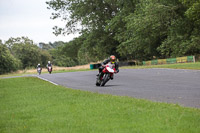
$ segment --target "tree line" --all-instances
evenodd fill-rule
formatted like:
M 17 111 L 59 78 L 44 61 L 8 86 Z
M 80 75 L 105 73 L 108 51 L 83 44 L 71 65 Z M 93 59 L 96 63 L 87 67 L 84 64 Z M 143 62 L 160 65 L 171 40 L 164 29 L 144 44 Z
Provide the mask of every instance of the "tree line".
M 54 27 L 54 34 L 58 35 L 61 34 L 71 34 L 75 32 L 79 32 L 82 35 L 70 42 L 66 45 L 58 49 L 58 55 L 66 56 L 67 58 L 59 57 L 63 60 L 76 64 L 77 63 L 87 63 L 93 61 L 101 60 L 112 54 L 116 55 L 118 59 L 123 60 L 138 60 L 138 61 L 154 59 L 176 57 L 190 55 L 196 55 L 200 54 L 200 0 L 51 0 L 47 2 L 49 10 L 53 8 L 52 19 L 60 19 L 66 22 L 66 27 Z M 68 50 L 75 47 L 75 51 Z
M 48 61 L 50 61 L 54 64 L 52 65 L 69 67 L 82 64 L 77 58 L 77 52 L 79 48 L 78 47 L 81 42 L 76 44 L 74 44 L 75 40 L 70 42 L 57 41 L 52 43 L 51 42 L 47 43 L 43 43 L 35 44 L 33 40 L 31 40 L 27 37 L 20 37 L 14 38 L 10 37 L 4 44 L 1 39 L 0 42 L 0 74 L 2 74 L 12 72 L 19 70 L 32 68 L 36 68 L 37 64 L 41 64 L 42 67 L 45 67 Z
M 33 41 L 26 37 L 22 37 L 12 38 L 12 37 L 4 43 L 0 40 L 0 74 L 2 74 L 18 70 L 20 69 L 24 69 L 32 67 L 36 67 L 39 62 L 42 66 L 44 66 L 46 65 L 48 60 L 52 60 L 50 59 L 52 58 L 49 52 L 41 49 L 35 44 L 34 45 Z

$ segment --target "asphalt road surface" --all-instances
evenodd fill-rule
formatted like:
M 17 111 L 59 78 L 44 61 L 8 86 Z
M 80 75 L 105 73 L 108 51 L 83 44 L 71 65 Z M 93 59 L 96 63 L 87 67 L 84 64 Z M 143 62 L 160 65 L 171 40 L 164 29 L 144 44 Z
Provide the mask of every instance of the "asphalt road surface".
M 153 101 L 172 103 L 177 104 L 188 107 L 200 108 L 200 70 L 193 70 L 171 69 L 121 69 L 119 73 L 114 75 L 114 80 L 110 80 L 104 87 L 97 87 L 95 84 L 97 71 L 87 71 L 75 72 L 61 73 L 43 74 L 39 76 L 43 78 L 53 82 L 60 85 L 70 88 L 107 94 L 135 97 L 135 98 L 146 99 Z

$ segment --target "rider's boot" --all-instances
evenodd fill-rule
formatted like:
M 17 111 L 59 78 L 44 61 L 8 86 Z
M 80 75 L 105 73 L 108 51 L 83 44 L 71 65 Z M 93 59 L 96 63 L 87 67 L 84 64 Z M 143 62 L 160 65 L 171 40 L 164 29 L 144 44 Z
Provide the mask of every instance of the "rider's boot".
M 102 78 L 104 74 L 102 71 L 100 74 L 99 72 L 99 77 Z
M 95 76 L 99 76 L 101 74 L 102 70 L 103 69 L 99 68 L 99 73 Z
M 110 75 L 110 79 L 113 80 L 114 76 L 112 75 L 114 74 Z

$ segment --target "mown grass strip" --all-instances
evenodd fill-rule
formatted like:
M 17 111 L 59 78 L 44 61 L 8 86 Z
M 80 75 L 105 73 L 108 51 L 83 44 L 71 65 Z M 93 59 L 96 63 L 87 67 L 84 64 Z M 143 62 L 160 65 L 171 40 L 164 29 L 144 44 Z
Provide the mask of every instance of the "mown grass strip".
M 146 65 L 142 66 L 129 66 L 123 67 L 121 68 L 128 69 L 138 69 L 153 68 L 164 68 L 179 69 L 187 69 L 200 70 L 200 62 L 195 62 L 197 63 L 185 63 L 171 64 L 156 65 L 151 65 L 147 66 L 149 65 L 145 66 Z
M 49 132 L 53 133 L 62 132 L 78 133 L 76 132 L 87 133 L 89 132 L 94 133 L 110 132 L 117 133 L 133 132 L 148 133 L 178 133 L 176 132 L 185 133 L 200 133 L 200 110 L 198 109 L 181 107 L 178 105 L 152 102 L 145 100 L 140 100 L 128 97 L 113 96 L 70 89 L 64 87 L 52 85 L 52 84 L 37 78 L 30 77 L 22 78 L 4 79 L 0 79 L 0 132 L 5 133 L 12 132 L 16 133 L 18 132 L 22 133 L 33 132 Z
M 17 76 L 24 76 L 33 75 L 37 75 L 39 74 L 35 71 L 36 72 L 31 72 L 17 73 L 18 72 L 4 74 L 0 75 L 0 78 L 6 77 Z M 57 70 L 52 72 L 52 74 L 55 73 L 59 73 L 70 72 L 85 71 L 90 71 L 90 69 L 76 69 L 72 70 Z M 43 70 L 41 74 L 45 74 L 49 72 L 43 72 Z

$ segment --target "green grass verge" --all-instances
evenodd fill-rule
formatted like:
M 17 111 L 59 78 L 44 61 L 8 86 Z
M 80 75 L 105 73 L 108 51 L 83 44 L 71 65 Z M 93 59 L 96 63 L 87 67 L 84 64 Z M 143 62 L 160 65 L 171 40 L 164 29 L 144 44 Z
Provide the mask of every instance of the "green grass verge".
M 200 62 L 195 62 L 197 63 L 186 63 L 172 64 L 155 65 L 145 66 L 131 66 L 123 67 L 121 68 L 128 69 L 136 69 L 151 68 L 164 68 L 179 69 L 187 69 L 200 70 Z
M 200 133 L 200 110 L 198 109 L 182 107 L 178 105 L 162 103 L 152 102 L 145 100 L 140 100 L 128 97 L 113 96 L 70 89 L 63 87 L 53 85 L 37 78 L 30 77 L 24 78 L 0 79 L 0 133 L 26 133 L 30 132 L 37 133 L 63 133 L 68 132 L 73 133 L 102 133 L 106 132 L 119 133 L 131 133 L 135 132 L 140 133 Z
M 0 75 L 0 78 L 6 77 L 17 76 L 24 76 L 29 75 L 38 74 L 35 70 L 35 72 L 30 73 L 32 72 L 17 73 L 13 72 L 15 73 L 9 73 Z M 88 71 L 91 69 L 77 69 L 75 70 L 58 70 L 51 72 L 54 73 L 58 73 L 71 72 L 84 71 Z M 49 73 L 47 72 L 42 72 L 42 74 Z

